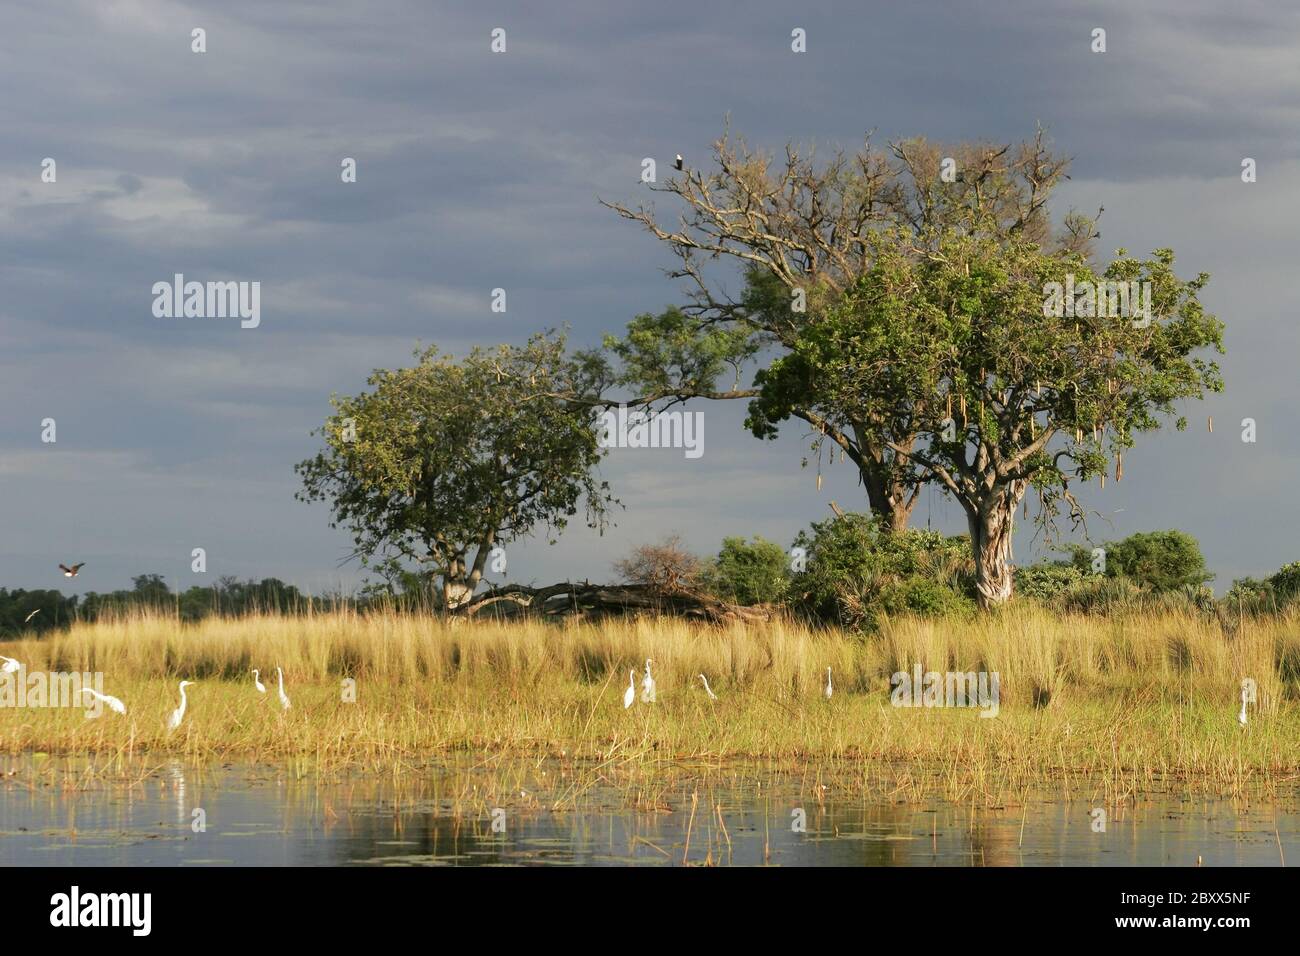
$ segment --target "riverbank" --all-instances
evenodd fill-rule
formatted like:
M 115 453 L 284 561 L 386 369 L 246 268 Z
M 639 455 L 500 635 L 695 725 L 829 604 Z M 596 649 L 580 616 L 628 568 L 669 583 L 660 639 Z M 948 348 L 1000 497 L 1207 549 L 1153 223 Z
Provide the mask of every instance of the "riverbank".
M 1174 791 L 1236 797 L 1294 794 L 1300 780 L 1300 633 L 1292 617 L 1245 623 L 1234 634 L 1193 616 L 1059 617 L 1027 606 L 971 620 L 895 620 L 871 637 L 814 631 L 789 623 L 712 629 L 664 619 L 581 625 L 447 623 L 425 616 L 332 614 L 211 620 L 190 626 L 156 616 L 80 625 L 43 640 L 0 644 L 0 652 L 23 663 L 17 678 L 52 672 L 102 674 L 102 691 L 124 701 L 128 713 L 88 717 L 85 707 L 0 707 L 0 752 L 84 755 L 104 771 L 142 758 L 196 763 L 276 761 L 315 774 L 416 772 L 438 755 L 465 751 L 579 762 L 574 788 L 598 785 L 615 766 L 626 787 L 651 787 L 676 765 L 760 760 L 796 773 L 809 766 L 851 788 L 876 789 L 885 776 L 896 799 L 919 800 L 938 792 L 948 799 L 997 802 L 1010 793 L 1046 787 L 1114 802 L 1149 793 Z M 895 673 L 913 673 L 996 675 L 997 706 L 900 706 Z M 645 659 L 652 658 L 657 700 L 622 707 L 632 668 L 638 685 Z M 179 730 L 167 731 L 181 679 L 194 681 Z M 1257 682 L 1245 727 L 1238 725 L 1241 680 Z M 283 668 L 290 710 L 277 702 L 276 667 Z M 255 691 L 251 669 L 258 668 L 269 692 Z M 831 668 L 834 694 L 824 698 L 826 668 Z M 718 699 L 704 692 L 702 672 Z

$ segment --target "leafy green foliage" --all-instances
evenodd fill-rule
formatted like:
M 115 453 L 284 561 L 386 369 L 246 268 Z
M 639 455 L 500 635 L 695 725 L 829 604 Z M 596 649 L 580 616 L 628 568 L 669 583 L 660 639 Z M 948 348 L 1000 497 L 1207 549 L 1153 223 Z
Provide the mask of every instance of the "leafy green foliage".
M 801 532 L 794 543 L 807 550 L 807 569 L 791 577 L 791 604 L 798 610 L 817 619 L 855 629 L 873 629 L 880 613 L 909 611 L 921 614 L 944 613 L 971 607 L 968 595 L 972 571 L 965 537 L 946 538 L 938 532 L 911 529 L 892 533 L 869 515 L 849 514 L 813 524 L 810 532 Z
M 667 399 L 683 400 L 688 397 L 708 397 L 719 393 L 719 380 L 729 376 L 731 389 L 736 389 L 743 365 L 761 349 L 762 339 L 751 325 L 743 322 L 728 326 L 710 323 L 685 313 L 676 307 L 670 307 L 658 315 L 640 314 L 629 323 L 624 337 L 605 336 L 604 347 L 621 361 L 618 383 L 633 390 L 638 398 L 651 404 Z
M 722 599 L 736 604 L 749 605 L 784 601 L 790 584 L 789 558 L 780 545 L 756 535 L 750 542 L 742 537 L 726 537 L 720 551 L 706 572 L 706 580 L 709 590 Z
M 1080 584 L 1085 580 L 1085 572 L 1069 562 L 1037 563 L 1020 567 L 1015 570 L 1015 587 L 1020 596 L 1048 602 Z
M 1041 518 L 1049 525 L 1063 499 L 1079 514 L 1069 484 L 1104 475 L 1113 458 L 1134 444 L 1134 434 L 1159 427 L 1161 415 L 1173 414 L 1175 401 L 1222 389 L 1217 366 L 1192 355 L 1206 346 L 1222 351 L 1222 324 L 1201 309 L 1197 296 L 1208 277 L 1182 280 L 1173 273 L 1173 253 L 1160 249 L 1147 261 L 1121 256 L 1098 274 L 1080 254 L 1046 252 L 1031 242 L 944 233 L 935 238 L 933 254 L 917 255 L 902 236 L 885 231 L 872 238 L 871 263 L 839 302 L 801 329 L 786 354 L 757 376 L 763 394 L 750 405 L 750 427 L 765 436 L 800 406 L 810 404 L 832 429 L 874 432 L 955 498 L 971 519 L 979 589 L 993 604 L 1009 593 L 1010 581 L 1001 580 L 1009 553 L 1011 522 L 1020 499 L 1031 486 L 1038 490 Z M 1103 281 L 1148 284 L 1154 315 L 1146 325 L 1130 316 L 1054 317 L 1044 307 L 1044 288 Z M 913 447 L 915 435 L 927 436 L 928 448 Z
M 1105 544 L 1107 578 L 1123 577 L 1142 587 L 1156 593 L 1181 590 L 1186 586 L 1199 587 L 1214 578 L 1208 570 L 1196 539 L 1187 533 L 1175 529 L 1134 534 L 1120 541 Z M 1074 565 L 1084 572 L 1089 572 L 1092 559 L 1091 549 L 1076 545 L 1074 552 Z
M 1291 599 L 1300 593 L 1300 562 L 1292 562 L 1284 566 L 1268 578 L 1268 585 L 1276 596 L 1283 601 Z
M 553 540 L 584 502 L 590 526 L 603 528 L 612 498 L 594 473 L 602 456 L 592 403 L 583 399 L 597 393 L 603 366 L 588 355 L 566 356 L 564 338 L 544 333 L 532 337 L 526 346 L 475 350 L 460 362 L 431 348 L 418 353 L 415 367 L 377 371 L 367 380 L 372 390 L 356 396 L 331 398 L 336 411 L 321 430 L 326 449 L 295 467 L 304 482 L 299 499 L 328 501 L 333 511 L 332 525 L 345 524 L 352 532 L 357 558 L 391 569 L 391 561 L 412 562 L 427 574 L 441 574 L 445 606 L 463 602 L 480 581 L 490 550 L 545 528 Z

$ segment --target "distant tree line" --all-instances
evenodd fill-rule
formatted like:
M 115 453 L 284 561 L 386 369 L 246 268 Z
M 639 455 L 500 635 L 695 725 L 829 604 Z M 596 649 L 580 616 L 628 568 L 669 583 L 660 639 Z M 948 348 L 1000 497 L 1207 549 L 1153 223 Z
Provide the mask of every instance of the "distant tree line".
M 313 599 L 296 588 L 275 578 L 242 581 L 230 576 L 221 577 L 211 586 L 194 586 L 182 591 L 172 591 L 160 574 L 144 574 L 132 578 L 133 587 L 106 593 L 90 592 L 83 596 L 66 596 L 56 590 L 0 589 L 0 636 L 39 635 L 53 629 L 64 628 L 74 621 L 92 621 L 137 610 L 159 611 L 178 616 L 181 620 L 194 621 L 215 615 L 234 616 L 252 613 L 294 614 L 306 610 Z M 339 599 L 325 598 L 332 604 Z

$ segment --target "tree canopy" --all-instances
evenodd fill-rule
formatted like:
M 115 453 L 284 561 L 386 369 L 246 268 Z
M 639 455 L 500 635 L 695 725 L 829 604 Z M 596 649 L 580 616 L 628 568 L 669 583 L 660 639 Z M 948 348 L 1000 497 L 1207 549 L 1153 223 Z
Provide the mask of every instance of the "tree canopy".
M 1095 235 L 1095 220 L 1070 211 L 1054 229 L 1047 206 L 1055 186 L 1065 177 L 1069 161 L 1053 154 L 1041 129 L 1032 140 L 1017 144 L 964 143 L 945 147 L 917 138 L 878 148 L 867 138 L 858 151 L 835 150 L 825 162 L 812 150 L 788 145 L 781 159 L 759 151 L 725 133 L 713 146 L 713 169 L 691 169 L 650 190 L 671 195 L 683 207 L 677 224 L 667 225 L 649 205 L 605 204 L 663 241 L 679 261 L 669 274 L 685 281 L 689 304 L 655 316 L 639 315 L 614 350 L 623 361 L 623 382 L 646 396 L 754 399 L 761 381 L 744 388 L 737 373 L 729 390 L 717 387 L 720 374 L 753 361 L 778 360 L 804 345 L 805 334 L 871 269 L 882 247 L 877 237 L 887 230 L 914 255 L 926 255 L 947 234 L 1033 243 L 1052 252 L 1088 253 Z M 779 418 L 759 415 L 754 434 L 771 437 L 779 420 L 794 416 L 812 427 L 814 451 L 820 456 L 828 442 L 856 467 L 872 509 L 892 531 L 905 527 L 927 476 L 905 452 L 918 436 L 907 417 L 876 420 L 843 415 L 828 418 L 825 397 L 787 389 Z M 731 297 L 711 265 L 717 259 L 740 263 L 746 271 L 741 296 Z
M 1158 428 L 1162 417 L 1175 414 L 1174 402 L 1223 387 L 1216 364 L 1194 354 L 1206 347 L 1222 351 L 1222 323 L 1202 309 L 1197 296 L 1209 277 L 1182 280 L 1173 272 L 1174 253 L 1164 249 L 1141 261 L 1123 252 L 1099 275 L 1077 252 L 1046 253 L 1034 241 L 991 239 L 945 232 L 922 256 L 887 233 L 879 236 L 872 265 L 831 309 L 801 331 L 790 352 L 758 376 L 763 395 L 752 405 L 755 429 L 771 428 L 811 394 L 820 413 L 836 428 L 868 421 L 877 440 L 941 485 L 963 508 L 968 518 L 980 598 L 988 605 L 1006 600 L 1011 591 L 1010 549 L 1015 510 L 1031 486 L 1039 493 L 1039 517 L 1049 529 L 1063 502 L 1076 522 L 1085 518 L 1069 483 L 1104 477 L 1112 462 L 1122 479 L 1122 457 L 1138 433 Z M 1103 283 L 1131 283 L 1150 291 L 1152 316 L 1111 315 L 1080 306 L 1058 316 L 1045 306 L 1045 288 L 1108 288 Z
M 430 348 L 417 352 L 414 367 L 377 371 L 369 378 L 370 392 L 332 399 L 335 412 L 320 430 L 326 448 L 296 467 L 304 484 L 299 499 L 329 501 L 335 525 L 344 524 L 353 532 L 354 554 L 364 563 L 392 568 L 394 563 L 413 562 L 422 572 L 441 577 L 444 606 L 452 609 L 467 601 L 481 580 L 492 549 L 542 529 L 555 534 L 583 507 L 589 525 L 603 529 L 613 499 L 595 471 L 603 454 L 590 404 L 576 398 L 600 393 L 604 364 L 587 355 L 566 356 L 564 336 L 544 333 L 533 336 L 526 345 L 476 349 L 461 361 Z

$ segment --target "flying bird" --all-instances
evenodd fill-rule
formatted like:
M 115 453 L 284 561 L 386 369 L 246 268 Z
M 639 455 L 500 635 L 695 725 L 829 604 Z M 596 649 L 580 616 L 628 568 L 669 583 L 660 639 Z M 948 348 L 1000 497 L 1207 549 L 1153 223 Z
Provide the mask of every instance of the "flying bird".
M 264 694 L 266 693 L 266 689 L 264 685 L 260 680 L 258 669 L 253 669 L 252 672 L 254 679 L 254 684 L 258 693 Z
M 17 660 L 0 655 L 0 673 L 13 673 L 18 671 L 22 665 Z
M 718 700 L 717 696 L 711 689 L 708 683 L 707 678 L 703 673 L 698 675 L 702 681 L 707 694 L 710 700 Z
M 187 703 L 185 688 L 196 683 L 192 681 L 181 681 L 179 685 L 180 697 L 180 705 L 173 711 L 168 724 L 168 730 L 173 731 L 179 727 L 185 715 Z
M 30 622 L 32 618 L 36 616 L 40 612 L 41 608 L 39 608 L 29 613 L 24 620 L 24 624 Z
M 828 700 L 832 698 L 833 693 L 833 689 L 831 677 L 831 667 L 828 666 L 827 671 L 827 679 L 824 691 L 824 695 Z
M 79 570 L 85 565 L 85 562 L 81 562 L 73 565 L 70 567 L 63 564 L 58 565 L 63 572 L 65 577 L 74 578 L 78 575 Z
M 95 690 L 90 688 L 82 688 L 81 692 L 84 694 L 90 694 L 107 705 L 112 710 L 120 714 L 126 714 L 126 708 L 123 702 L 118 698 L 108 695 L 102 694 Z
M 623 699 L 623 705 L 625 709 L 630 708 L 635 698 L 635 668 L 629 671 L 629 686 L 626 690 Z
M 279 679 L 279 689 L 278 694 L 281 705 L 284 710 L 290 709 L 291 705 L 290 700 L 284 689 L 283 677 L 281 668 L 277 666 L 277 672 Z
M 675 169 L 681 172 L 684 168 L 684 159 L 680 153 L 677 153 L 675 159 Z
M 641 686 L 641 701 L 644 703 L 652 703 L 656 701 L 656 684 L 651 674 L 651 666 L 653 662 L 651 659 L 647 658 L 645 665 L 645 674 Z

